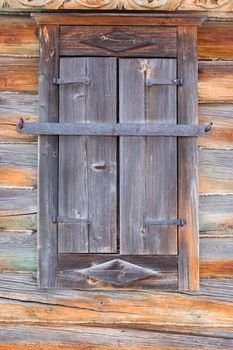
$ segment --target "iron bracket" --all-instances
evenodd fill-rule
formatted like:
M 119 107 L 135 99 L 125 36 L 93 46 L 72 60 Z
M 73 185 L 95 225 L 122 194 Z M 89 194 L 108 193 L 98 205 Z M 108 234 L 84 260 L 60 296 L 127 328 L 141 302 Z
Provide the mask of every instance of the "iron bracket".
M 52 218 L 52 222 L 55 223 L 80 223 L 87 224 L 87 225 L 91 224 L 91 220 L 88 218 L 84 219 L 72 217 L 66 216 L 53 216 Z
M 162 226 L 184 226 L 186 223 L 187 222 L 183 219 L 171 219 L 161 220 L 149 219 L 145 219 L 144 222 L 145 226 L 161 225 Z
M 90 84 L 90 79 L 87 77 L 82 77 L 75 79 L 68 79 L 66 80 L 54 77 L 53 80 L 53 84 L 57 85 L 72 84 L 83 84 L 87 85 Z
M 183 84 L 183 80 L 182 78 L 178 78 L 173 80 L 163 79 L 165 80 L 157 79 L 146 79 L 145 83 L 147 87 L 151 87 L 153 85 L 169 85 L 182 86 Z

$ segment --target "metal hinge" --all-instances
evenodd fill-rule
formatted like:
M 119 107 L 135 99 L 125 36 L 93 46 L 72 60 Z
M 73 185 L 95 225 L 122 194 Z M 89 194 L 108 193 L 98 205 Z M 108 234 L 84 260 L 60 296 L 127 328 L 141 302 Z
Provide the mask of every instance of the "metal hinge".
M 66 79 L 66 80 L 54 77 L 53 80 L 53 84 L 57 85 L 72 84 L 83 84 L 87 85 L 90 84 L 90 79 L 87 77 L 82 77 L 75 79 Z
M 187 222 L 183 219 L 173 219 L 159 220 L 149 219 L 145 219 L 144 222 L 145 226 L 161 225 L 164 226 L 184 226 L 186 223 Z
M 183 80 L 182 78 L 178 78 L 173 80 L 163 79 L 164 80 L 160 79 L 146 79 L 145 83 L 147 87 L 151 87 L 153 85 L 175 85 L 182 86 L 183 84 Z
M 66 216 L 53 216 L 52 218 L 52 222 L 55 223 L 83 223 L 88 225 L 91 224 L 91 220 L 88 218 L 84 219 L 72 217 Z

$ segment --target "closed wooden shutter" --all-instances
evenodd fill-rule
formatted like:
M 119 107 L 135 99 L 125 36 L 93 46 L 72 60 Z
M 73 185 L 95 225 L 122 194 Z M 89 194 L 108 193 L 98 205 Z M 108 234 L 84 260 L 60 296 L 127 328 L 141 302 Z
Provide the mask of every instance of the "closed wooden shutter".
M 117 251 L 117 216 L 116 205 L 117 200 L 116 177 L 117 171 L 116 167 L 117 141 L 115 137 L 88 136 L 59 136 L 59 206 L 58 211 L 59 217 L 63 217 L 72 222 L 72 218 L 82 219 L 82 222 L 64 223 L 58 223 L 58 252 L 63 253 L 112 253 Z M 117 106 L 116 91 L 117 83 L 115 58 L 62 58 L 60 65 L 60 78 L 65 81 L 74 81 L 74 83 L 61 85 L 60 90 L 60 105 L 59 122 L 72 123 L 82 122 L 87 123 L 110 122 L 115 123 L 117 116 Z
M 177 141 L 175 137 L 164 137 L 121 137 L 120 144 L 120 250 L 121 254 L 177 254 L 177 226 L 145 225 L 145 220 L 149 219 L 156 220 L 162 220 L 173 219 L 177 217 Z M 120 77 L 119 102 L 120 106 L 119 113 L 120 122 L 157 123 L 177 124 L 176 101 L 177 90 L 176 86 L 158 85 L 146 86 L 146 80 L 155 79 L 161 82 L 176 79 L 176 59 L 122 59 L 119 68 Z

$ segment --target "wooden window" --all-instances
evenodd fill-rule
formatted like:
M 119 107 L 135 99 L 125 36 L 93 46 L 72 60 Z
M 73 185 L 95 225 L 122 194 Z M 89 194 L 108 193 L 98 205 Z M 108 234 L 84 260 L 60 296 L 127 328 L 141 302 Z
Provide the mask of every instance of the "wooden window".
M 40 122 L 36 124 L 20 123 L 19 132 L 39 134 L 39 155 L 40 163 L 39 186 L 39 238 L 38 247 L 39 267 L 38 280 L 41 288 L 146 288 L 176 290 L 197 290 L 199 272 L 198 261 L 198 203 L 197 170 L 197 136 L 206 133 L 206 126 L 197 125 L 197 75 L 196 26 L 203 22 L 203 17 L 195 16 L 144 15 L 140 18 L 136 15 L 119 16 L 116 20 L 114 15 L 34 15 L 40 25 L 41 58 L 40 63 Z

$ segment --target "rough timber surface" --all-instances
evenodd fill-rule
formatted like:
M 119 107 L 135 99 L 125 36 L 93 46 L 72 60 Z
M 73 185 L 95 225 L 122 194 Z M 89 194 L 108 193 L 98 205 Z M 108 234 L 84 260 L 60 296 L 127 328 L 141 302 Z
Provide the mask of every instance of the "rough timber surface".
M 199 123 L 214 122 L 214 134 L 199 139 L 200 153 L 201 188 L 205 194 L 200 197 L 200 234 L 201 276 L 200 291 L 196 293 L 183 293 L 124 291 L 88 292 L 38 289 L 35 278 L 36 267 L 36 235 L 30 233 L 36 231 L 36 197 L 35 190 L 21 187 L 17 189 L 7 188 L 1 189 L 0 208 L 1 247 L 0 254 L 0 350 L 115 350 L 121 348 L 125 350 L 229 350 L 233 348 L 233 226 L 232 216 L 233 200 L 231 182 L 231 167 L 230 158 L 233 151 L 233 132 L 232 128 L 233 98 L 227 100 L 222 94 L 224 84 L 229 84 L 224 74 L 218 74 L 218 84 L 211 82 L 207 75 L 202 80 L 199 110 Z M 213 1 L 175 0 L 167 2 L 163 5 L 157 1 L 146 1 L 128 2 L 130 7 L 146 9 L 159 9 L 204 11 L 217 21 L 211 21 L 211 28 L 205 24 L 198 29 L 199 57 L 203 60 L 211 59 L 232 61 L 233 57 L 232 41 L 233 22 L 224 21 L 227 17 L 233 20 L 232 1 L 226 0 Z M 34 137 L 18 135 L 14 128 L 20 116 L 28 116 L 27 122 L 36 121 L 37 89 L 35 84 L 32 91 L 23 92 L 24 79 L 20 84 L 16 74 L 15 83 L 7 86 L 8 92 L 0 92 L 0 141 L 6 150 L 9 143 L 30 143 L 36 141 Z M 4 15 L 5 23 L 1 18 L 0 55 L 14 57 L 17 66 L 21 57 L 38 55 L 38 45 L 35 23 L 24 16 Z M 41 0 L 39 9 L 79 6 L 85 6 L 84 1 L 51 1 Z M 28 2 L 21 0 L 0 1 L 6 5 L 4 11 L 13 11 L 18 7 L 22 11 L 30 11 Z M 23 159 L 23 155 L 17 162 L 23 170 L 32 148 L 28 147 Z M 211 184 L 213 177 L 218 178 L 218 193 L 206 195 L 207 191 L 217 191 Z M 38 72 L 33 69 L 30 76 L 24 76 L 28 86 L 32 77 L 35 83 Z M 102 1 L 103 8 L 114 7 L 119 1 Z M 30 2 L 34 11 L 38 2 L 35 0 Z M 97 7 L 99 1 L 94 1 L 87 6 Z M 224 88 L 225 95 L 228 99 L 231 90 Z M 218 62 L 212 61 L 205 66 L 214 65 L 218 66 Z M 31 59 L 27 58 L 25 62 L 30 66 Z M 9 162 L 4 155 L 4 163 Z M 209 90 L 204 89 L 205 83 Z

